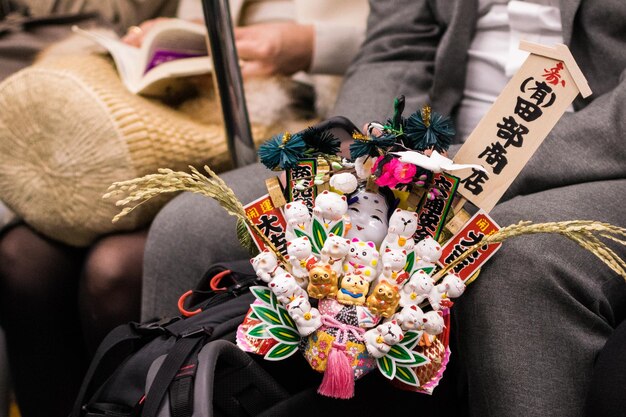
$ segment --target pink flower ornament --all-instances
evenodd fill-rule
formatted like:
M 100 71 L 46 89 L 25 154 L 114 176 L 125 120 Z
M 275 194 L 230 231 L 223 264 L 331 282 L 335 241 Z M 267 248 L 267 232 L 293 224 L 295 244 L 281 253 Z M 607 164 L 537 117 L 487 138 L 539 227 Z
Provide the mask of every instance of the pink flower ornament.
M 395 158 L 388 162 L 383 166 L 381 174 L 375 181 L 376 184 L 380 186 L 386 186 L 392 188 L 396 187 L 399 184 L 405 184 L 411 182 L 417 171 L 417 167 L 412 164 L 401 162 L 399 159 Z M 377 169 L 378 159 L 372 168 L 373 172 Z

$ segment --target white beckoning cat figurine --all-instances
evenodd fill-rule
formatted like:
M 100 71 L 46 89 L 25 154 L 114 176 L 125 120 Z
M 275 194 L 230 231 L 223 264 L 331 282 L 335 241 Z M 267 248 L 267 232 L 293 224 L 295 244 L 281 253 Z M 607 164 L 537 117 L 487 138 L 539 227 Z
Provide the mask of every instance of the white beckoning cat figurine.
M 425 321 L 423 312 L 419 306 L 415 305 L 410 305 L 403 308 L 397 313 L 393 317 L 404 331 L 414 330 L 413 331 L 422 329 Z
M 436 240 L 431 237 L 427 237 L 416 243 L 414 248 L 415 256 L 415 263 L 414 268 L 424 268 L 433 267 L 441 256 L 442 250 L 441 245 Z
M 312 307 L 307 297 L 298 296 L 286 306 L 289 313 L 295 322 L 299 333 L 303 337 L 310 335 L 322 325 L 321 314 L 317 309 Z
M 307 292 L 300 287 L 293 276 L 288 273 L 284 273 L 284 274 L 276 276 L 268 285 L 270 289 L 276 296 L 279 302 L 286 305 L 299 296 L 302 296 L 308 298 Z
M 370 282 L 377 278 L 377 274 L 379 263 L 379 253 L 376 249 L 375 245 L 372 241 L 367 242 L 363 242 L 354 237 L 350 243 L 350 249 L 343 264 L 344 274 L 361 274 Z
M 297 237 L 293 231 L 294 230 L 299 230 L 303 232 L 308 233 L 311 221 L 311 215 L 307 206 L 302 200 L 296 200 L 286 204 L 284 208 L 284 213 L 287 226 L 287 237 L 288 239 Z
M 326 190 L 316 196 L 313 212 L 315 216 L 326 226 L 331 222 L 338 221 L 344 218 L 347 212 L 347 199 L 345 195 L 340 195 L 336 193 Z
M 387 247 L 382 253 L 382 271 L 377 281 L 384 279 L 397 286 L 401 287 L 409 277 L 409 274 L 403 269 L 406 265 L 407 253 L 404 249 L 398 249 Z
M 400 301 L 399 305 L 403 307 L 419 304 L 426 299 L 431 291 L 434 287 L 434 283 L 432 279 L 428 274 L 421 270 L 418 270 L 412 274 L 408 282 L 404 285 L 400 291 Z
M 334 233 L 330 233 L 327 238 L 321 250 L 321 262 L 328 263 L 337 274 L 338 277 L 343 276 L 343 262 L 350 249 L 350 241 L 340 236 L 336 236 Z
M 250 260 L 250 261 L 257 275 L 263 282 L 269 283 L 273 278 L 286 272 L 279 264 L 277 257 L 274 253 L 266 249 Z
M 392 346 L 400 342 L 404 336 L 402 330 L 396 321 L 392 320 L 379 325 L 373 329 L 366 331 L 364 335 L 365 343 L 368 352 L 375 358 L 380 358 L 386 355 Z
M 351 200 L 356 200 L 349 205 L 348 212 L 350 219 L 351 227 L 345 236 L 350 239 L 357 238 L 362 241 L 373 241 L 377 247 L 380 247 L 387 233 L 388 225 L 387 212 L 388 214 L 388 205 L 384 196 L 380 194 L 362 190 L 355 194 Z
M 440 313 L 436 311 L 429 311 L 423 315 L 425 321 L 423 327 L 425 332 L 430 335 L 435 336 L 443 332 L 445 325 L 444 319 Z
M 442 300 L 446 298 L 455 298 L 461 296 L 465 289 L 465 285 L 462 279 L 455 274 L 447 274 L 441 282 L 433 287 L 429 293 L 427 298 L 433 309 L 434 310 L 440 310 L 442 307 Z
M 381 249 L 382 252 L 388 247 L 400 249 L 404 249 L 408 253 L 413 250 L 414 244 L 413 236 L 416 231 L 419 217 L 417 213 L 400 209 L 396 209 L 389 220 L 389 228 Z
M 307 266 L 311 263 L 315 263 L 316 259 L 312 254 L 312 248 L 308 237 L 304 236 L 304 237 L 292 239 L 287 242 L 288 261 L 292 267 L 291 273 L 294 277 L 299 285 L 305 290 L 307 286 L 309 273 Z

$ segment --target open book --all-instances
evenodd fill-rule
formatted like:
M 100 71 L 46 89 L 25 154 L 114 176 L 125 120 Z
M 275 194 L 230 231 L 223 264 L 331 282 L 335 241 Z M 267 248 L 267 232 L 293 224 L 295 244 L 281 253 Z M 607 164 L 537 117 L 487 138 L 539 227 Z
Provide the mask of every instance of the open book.
M 123 83 L 132 93 L 147 95 L 162 95 L 171 84 L 171 79 L 175 78 L 208 73 L 213 68 L 208 53 L 206 42 L 206 28 L 202 25 L 179 19 L 167 19 L 156 23 L 148 32 L 139 48 L 125 44 L 118 38 L 113 38 L 98 32 L 73 27 L 74 32 L 81 34 L 93 40 L 109 51 L 116 64 L 118 72 Z

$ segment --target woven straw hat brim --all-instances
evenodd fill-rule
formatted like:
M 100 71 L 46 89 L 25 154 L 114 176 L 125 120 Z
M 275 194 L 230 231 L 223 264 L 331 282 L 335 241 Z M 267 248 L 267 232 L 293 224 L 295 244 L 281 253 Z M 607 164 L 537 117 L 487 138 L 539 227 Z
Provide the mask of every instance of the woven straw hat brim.
M 229 166 L 229 158 L 222 125 L 202 125 L 167 106 L 130 93 L 124 88 L 109 60 L 95 55 L 85 55 L 44 62 L 16 73 L 0 84 L 0 198 L 13 210 L 35 229 L 52 238 L 74 246 L 86 246 L 103 234 L 124 230 L 132 230 L 148 223 L 168 196 L 145 205 L 114 225 L 110 220 L 119 210 L 113 202 L 101 198 L 112 182 L 129 179 L 151 173 L 162 167 L 187 170 L 187 165 L 199 166 L 206 163 L 218 171 Z M 254 137 L 265 137 L 267 130 L 257 126 L 253 131 Z

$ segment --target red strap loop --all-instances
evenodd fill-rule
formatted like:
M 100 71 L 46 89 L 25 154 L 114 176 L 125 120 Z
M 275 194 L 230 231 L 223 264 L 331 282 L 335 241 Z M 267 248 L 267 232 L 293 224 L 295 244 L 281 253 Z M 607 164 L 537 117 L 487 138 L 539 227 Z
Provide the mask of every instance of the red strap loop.
M 228 289 L 225 287 L 218 287 L 219 284 L 222 278 L 231 273 L 232 271 L 228 269 L 216 274 L 210 281 L 210 286 L 211 290 L 216 291 L 225 291 Z
M 178 308 L 181 314 L 186 317 L 191 317 L 200 313 L 202 310 L 199 308 L 193 311 L 189 311 L 185 309 L 184 304 L 186 298 L 193 294 L 193 290 L 189 290 L 180 297 L 178 301 Z

